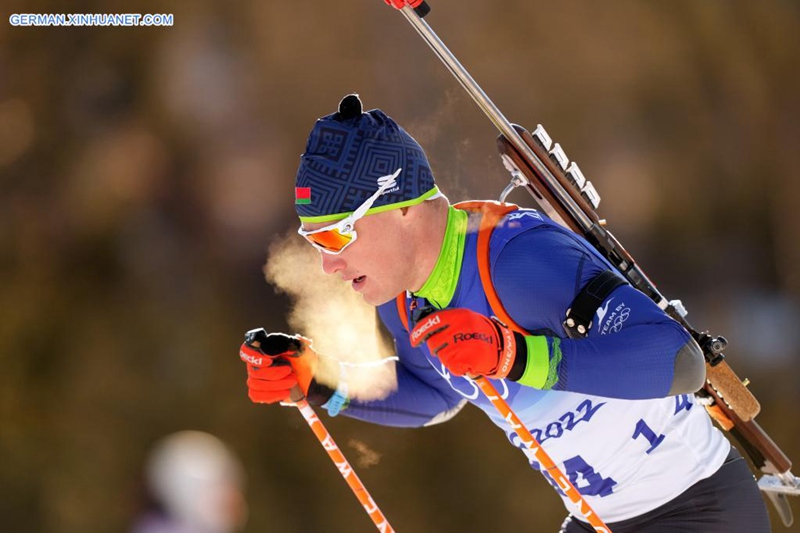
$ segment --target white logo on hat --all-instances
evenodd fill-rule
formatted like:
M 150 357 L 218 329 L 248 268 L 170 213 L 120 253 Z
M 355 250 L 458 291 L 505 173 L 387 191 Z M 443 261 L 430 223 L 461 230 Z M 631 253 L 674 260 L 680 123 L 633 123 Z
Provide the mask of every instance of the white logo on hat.
M 380 188 L 386 185 L 386 188 L 382 194 L 383 195 L 389 193 L 398 192 L 400 189 L 396 181 L 396 175 L 400 173 L 398 171 L 394 174 L 381 177 L 376 180 Z

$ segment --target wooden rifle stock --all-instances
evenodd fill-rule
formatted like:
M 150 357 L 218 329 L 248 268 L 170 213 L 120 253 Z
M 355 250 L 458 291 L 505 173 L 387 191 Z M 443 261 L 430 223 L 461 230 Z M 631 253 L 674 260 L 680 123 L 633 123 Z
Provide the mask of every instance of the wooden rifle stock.
M 605 227 L 605 221 L 600 219 L 595 210 L 599 197 L 574 163 L 570 165 L 559 145 L 553 145 L 544 129 L 539 126 L 533 135 L 518 125 L 512 126 L 550 172 L 555 181 L 537 171 L 537 167 L 502 134 L 497 139 L 498 148 L 509 171 L 521 173 L 525 179 L 515 175 L 518 184 L 524 185 L 540 208 L 555 221 L 583 236 L 624 275 L 631 284 L 649 297 L 672 317 L 684 326 L 700 345 L 707 359 L 707 380 L 703 389 L 697 393 L 710 401 L 709 412 L 722 428 L 730 432 L 737 440 L 756 468 L 767 474 L 787 473 L 791 467 L 790 460 L 754 420 L 760 409 L 758 402 L 725 361 L 722 354 L 726 341 L 695 330 L 685 319 L 686 314 L 679 302 L 668 302 L 629 254 Z M 553 191 L 557 186 L 567 192 L 589 222 L 582 224 L 569 207 L 558 201 L 559 194 Z

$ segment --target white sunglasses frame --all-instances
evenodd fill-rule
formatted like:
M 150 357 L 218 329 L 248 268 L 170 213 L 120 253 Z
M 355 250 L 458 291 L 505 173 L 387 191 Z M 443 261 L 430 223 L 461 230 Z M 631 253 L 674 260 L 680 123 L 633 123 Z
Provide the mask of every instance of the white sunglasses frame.
M 396 179 L 402 170 L 402 166 L 392 174 L 380 177 L 377 181 L 385 180 L 375 193 L 366 200 L 352 213 L 343 219 L 333 224 L 314 230 L 308 231 L 304 230 L 302 226 L 298 229 L 298 233 L 305 238 L 315 248 L 325 253 L 332 255 L 339 255 L 357 239 L 357 233 L 355 229 L 355 224 L 359 219 L 363 218 L 374 203 L 384 192 L 392 186 L 396 185 Z M 352 238 L 338 251 L 329 250 L 308 239 L 307 236 L 328 231 L 336 229 L 342 234 L 351 234 Z

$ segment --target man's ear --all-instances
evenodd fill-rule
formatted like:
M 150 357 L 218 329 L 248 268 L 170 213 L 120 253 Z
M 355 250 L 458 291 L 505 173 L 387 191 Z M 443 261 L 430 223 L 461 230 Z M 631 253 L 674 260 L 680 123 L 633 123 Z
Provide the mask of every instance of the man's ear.
M 415 214 L 420 215 L 424 210 L 426 206 L 422 204 L 426 203 L 424 202 L 400 208 L 401 213 L 403 217 Z

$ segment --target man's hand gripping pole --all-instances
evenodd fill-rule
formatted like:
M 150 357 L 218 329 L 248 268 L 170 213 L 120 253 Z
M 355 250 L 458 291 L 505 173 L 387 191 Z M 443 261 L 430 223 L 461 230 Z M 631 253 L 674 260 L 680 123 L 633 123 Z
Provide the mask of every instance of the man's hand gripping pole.
M 517 434 L 543 470 L 547 472 L 558 486 L 576 506 L 581 514 L 597 532 L 610 533 L 608 526 L 601 520 L 563 472 L 558 467 L 492 384 L 486 377 L 472 375 L 468 372 L 466 376 L 473 380 L 511 428 Z M 430 350 L 443 361 L 449 359 L 452 366 L 457 359 L 445 358 L 444 353 L 448 344 L 446 342 L 438 348 L 431 348 L 429 339 L 450 326 L 444 325 L 448 320 L 437 316 L 435 321 L 431 320 L 424 322 L 425 318 L 433 314 L 436 310 L 430 306 L 417 307 L 417 303 L 412 303 L 411 320 L 414 326 L 411 333 L 412 345 L 416 346 L 420 342 L 427 342 Z M 450 370 L 456 374 L 462 375 L 456 368 L 451 366 Z M 440 311 L 440 314 L 451 313 L 464 310 Z M 471 364 L 468 368 L 477 368 Z M 433 324 L 438 324 L 434 327 L 429 327 Z
M 280 403 L 281 405 L 297 407 L 314 434 L 317 438 L 377 528 L 382 533 L 396 533 L 375 502 L 328 431 L 306 399 L 302 389 L 296 385 L 291 390 L 289 401 Z M 251 348 L 271 358 L 281 356 L 272 356 L 265 353 L 261 348 L 261 344 L 256 335 L 252 335 L 249 331 L 245 338 L 245 343 Z

